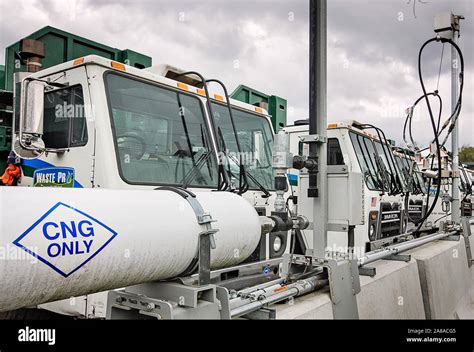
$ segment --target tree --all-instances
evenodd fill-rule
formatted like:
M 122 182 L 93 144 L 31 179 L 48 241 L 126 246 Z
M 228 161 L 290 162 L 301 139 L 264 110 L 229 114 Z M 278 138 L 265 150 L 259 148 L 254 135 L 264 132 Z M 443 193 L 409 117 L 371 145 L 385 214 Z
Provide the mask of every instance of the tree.
M 461 164 L 462 163 L 469 164 L 473 164 L 474 162 L 474 147 L 468 146 L 463 146 L 461 149 L 459 155 Z

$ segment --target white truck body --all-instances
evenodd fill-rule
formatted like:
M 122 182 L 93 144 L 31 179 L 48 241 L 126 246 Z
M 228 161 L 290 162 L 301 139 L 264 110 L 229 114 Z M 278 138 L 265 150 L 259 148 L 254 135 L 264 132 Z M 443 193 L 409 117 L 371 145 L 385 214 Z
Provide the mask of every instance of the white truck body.
M 328 251 L 340 251 L 347 252 L 349 247 L 353 247 L 352 251 L 359 257 L 366 252 L 386 245 L 395 242 L 398 236 L 403 234 L 413 226 L 408 222 L 404 213 L 404 199 L 403 194 L 390 195 L 377 189 L 368 183 L 362 176 L 366 170 L 362 168 L 361 163 L 363 156 L 357 154 L 351 136 L 377 142 L 376 137 L 344 123 L 330 124 L 327 131 L 328 143 L 328 210 L 329 218 Z M 305 171 L 291 170 L 289 176 L 302 185 L 293 191 L 299 195 L 298 211 L 302 214 L 310 216 L 312 212 L 312 202 L 304 192 L 308 176 Z M 308 135 L 308 125 L 298 125 L 284 128 L 291 136 L 290 140 L 292 153 L 307 156 L 307 145 L 301 142 L 301 138 Z M 354 244 L 350 246 L 348 230 L 354 226 Z M 414 196 L 413 200 L 423 201 L 423 196 Z M 386 158 L 381 154 L 382 159 L 388 168 Z
M 152 190 L 162 186 L 181 186 L 191 173 L 190 191 L 209 192 L 217 187 L 216 173 L 217 165 L 223 163 L 236 189 L 239 185 L 238 165 L 217 149 L 218 140 L 226 144 L 226 152 L 236 154 L 235 143 L 235 134 L 231 133 L 225 98 L 216 94 L 210 99 L 213 109 L 219 135 L 211 128 L 213 123 L 207 107 L 207 101 L 204 90 L 154 73 L 121 64 L 98 56 L 91 55 L 55 66 L 30 75 L 27 77 L 68 85 L 64 88 L 53 88 L 45 93 L 44 138 L 47 148 L 56 148 L 35 159 L 22 161 L 23 175 L 18 187 L 64 187 L 127 190 Z M 242 197 L 262 215 L 270 215 L 274 201 L 272 159 L 273 130 L 267 112 L 261 108 L 230 99 L 239 139 L 245 149 L 247 169 L 261 184 L 249 180 L 249 189 Z M 47 304 L 40 307 L 63 314 L 100 318 L 105 316 L 105 292 Z M 285 234 L 266 234 L 261 238 L 252 260 L 264 260 L 281 256 L 288 248 Z M 204 160 L 198 172 L 192 167 L 199 155 Z M 278 251 L 274 251 L 273 241 L 281 235 L 281 245 Z M 126 204 L 125 207 L 141 207 L 141 200 L 136 198 L 136 204 Z M 262 184 L 270 193 L 270 197 L 262 197 L 265 193 L 260 189 Z M 189 134 L 187 128 L 195 128 Z M 186 127 L 184 120 L 190 121 Z

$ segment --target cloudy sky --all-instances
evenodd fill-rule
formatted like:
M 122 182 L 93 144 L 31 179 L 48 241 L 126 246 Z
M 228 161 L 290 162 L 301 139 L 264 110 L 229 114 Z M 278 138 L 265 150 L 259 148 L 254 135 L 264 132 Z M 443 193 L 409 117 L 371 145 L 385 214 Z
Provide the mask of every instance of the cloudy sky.
M 267 93 L 285 97 L 289 103 L 289 121 L 308 118 L 308 0 L 114 0 L 0 0 L 0 48 L 4 48 L 47 24 L 105 44 L 122 49 L 128 48 L 152 56 L 154 64 L 169 63 L 182 68 L 200 71 L 206 76 L 220 78 L 232 90 L 239 84 L 249 85 Z M 461 144 L 474 144 L 473 103 L 473 88 L 474 78 L 472 66 L 474 50 L 474 0 L 328 0 L 328 121 L 358 120 L 376 124 L 384 128 L 388 135 L 400 141 L 404 119 L 404 110 L 422 94 L 417 71 L 417 55 L 422 43 L 433 36 L 433 18 L 436 13 L 448 11 L 464 15 L 460 45 L 464 52 L 466 64 L 466 81 L 463 110 L 461 117 Z M 425 52 L 424 71 L 429 92 L 437 88 L 442 46 L 436 43 Z M 448 117 L 450 105 L 450 49 L 446 47 L 439 87 L 445 106 L 444 118 Z M 428 141 L 431 129 L 424 104 L 420 104 L 414 128 L 415 137 L 421 144 Z M 0 50 L 0 63 L 4 62 L 4 51 Z

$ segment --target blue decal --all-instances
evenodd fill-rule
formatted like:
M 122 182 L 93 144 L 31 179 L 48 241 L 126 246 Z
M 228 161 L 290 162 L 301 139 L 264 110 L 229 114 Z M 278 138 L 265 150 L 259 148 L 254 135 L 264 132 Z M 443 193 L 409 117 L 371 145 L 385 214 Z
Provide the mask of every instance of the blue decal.
M 429 188 L 429 192 L 430 196 L 436 196 L 437 191 L 437 187 L 436 186 L 432 186 Z
M 33 176 L 33 187 L 54 187 L 73 188 L 75 179 L 75 172 L 73 168 L 57 167 L 52 168 L 36 169 Z
M 58 202 L 42 216 L 12 243 L 21 248 L 66 278 L 74 273 L 97 255 L 114 239 L 117 234 L 114 230 L 95 218 L 71 206 Z
M 267 266 L 265 266 L 263 270 L 263 274 L 266 275 L 267 275 L 271 272 L 271 268 Z
M 29 167 L 33 169 L 40 169 L 57 168 L 54 165 L 39 159 L 28 160 L 24 159 L 22 161 L 22 165 Z M 74 188 L 84 188 L 78 181 L 74 180 Z
M 290 185 L 294 186 L 298 186 L 298 175 L 294 174 L 287 174 Z

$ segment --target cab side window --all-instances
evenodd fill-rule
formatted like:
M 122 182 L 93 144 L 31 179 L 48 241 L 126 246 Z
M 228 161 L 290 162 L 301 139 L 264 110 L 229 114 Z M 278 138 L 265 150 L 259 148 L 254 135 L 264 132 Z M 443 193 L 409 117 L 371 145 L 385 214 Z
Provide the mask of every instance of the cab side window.
M 327 161 L 327 165 L 345 165 L 344 163 L 344 159 L 343 155 L 338 139 L 334 138 L 329 138 L 328 141 L 328 149 L 327 154 L 328 152 Z
M 340 146 L 338 138 L 329 138 L 327 146 L 327 165 L 345 165 L 344 160 L 343 154 Z M 305 151 L 305 144 L 300 141 L 298 150 L 300 156 L 307 156 L 307 151 Z
M 43 139 L 47 148 L 62 149 L 83 146 L 87 144 L 88 137 L 87 132 L 87 123 L 82 86 L 79 85 L 52 91 L 45 94 L 44 109 L 44 130 Z

